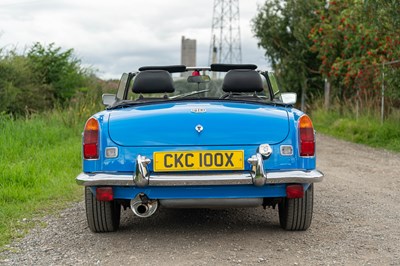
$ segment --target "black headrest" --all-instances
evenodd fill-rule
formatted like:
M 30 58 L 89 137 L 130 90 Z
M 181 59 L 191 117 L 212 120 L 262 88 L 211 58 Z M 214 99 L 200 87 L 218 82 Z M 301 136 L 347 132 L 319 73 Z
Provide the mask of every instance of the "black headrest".
M 259 92 L 263 91 L 263 86 L 261 77 L 259 73 L 254 70 L 246 69 L 237 69 L 228 71 L 224 78 L 223 85 L 223 92 Z
M 137 74 L 134 80 L 132 92 L 137 93 L 171 93 L 175 91 L 174 85 L 173 84 L 173 80 L 171 76 L 167 71 L 163 70 L 146 70 Z

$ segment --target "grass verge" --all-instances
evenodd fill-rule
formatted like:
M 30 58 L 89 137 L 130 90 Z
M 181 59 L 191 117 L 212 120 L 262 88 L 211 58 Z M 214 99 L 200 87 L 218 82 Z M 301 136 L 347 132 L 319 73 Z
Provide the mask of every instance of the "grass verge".
M 322 133 L 353 142 L 367 145 L 373 147 L 383 148 L 389 150 L 400 152 L 400 119 L 394 115 L 391 117 L 387 118 L 382 125 L 378 117 L 371 115 L 364 115 L 359 117 L 358 119 L 350 113 L 342 114 L 336 111 L 326 111 L 321 109 L 317 109 L 312 112 L 313 123 L 317 131 Z
M 75 184 L 75 176 L 81 171 L 80 143 L 81 139 L 78 129 L 67 125 L 60 118 L 64 114 L 58 113 L 38 116 L 27 119 L 12 120 L 6 116 L 0 116 L 0 240 L 0 248 L 14 239 L 23 236 L 27 230 L 36 224 L 34 217 L 40 217 L 59 209 L 72 201 L 80 199 L 82 189 Z

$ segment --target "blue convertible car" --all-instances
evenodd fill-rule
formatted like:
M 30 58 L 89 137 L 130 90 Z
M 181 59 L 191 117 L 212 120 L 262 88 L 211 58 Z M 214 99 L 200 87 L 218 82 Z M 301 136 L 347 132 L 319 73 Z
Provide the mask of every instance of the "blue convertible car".
M 313 183 L 322 181 L 324 175 L 316 169 L 315 134 L 310 117 L 293 107 L 296 100 L 296 93 L 280 93 L 274 76 L 270 73 L 259 71 L 255 65 L 213 64 L 209 67 L 163 66 L 152 66 L 142 67 L 136 72 L 122 75 L 117 95 L 103 95 L 103 103 L 108 107 L 87 120 L 83 135 L 83 171 L 77 178 L 77 183 L 85 187 L 85 197 L 86 211 L 89 228 L 95 232 L 106 232 L 118 230 L 121 210 L 130 208 L 136 216 L 145 218 L 153 215 L 158 208 L 183 208 L 278 207 L 280 226 L 287 230 L 306 230 L 311 224 L 313 208 Z

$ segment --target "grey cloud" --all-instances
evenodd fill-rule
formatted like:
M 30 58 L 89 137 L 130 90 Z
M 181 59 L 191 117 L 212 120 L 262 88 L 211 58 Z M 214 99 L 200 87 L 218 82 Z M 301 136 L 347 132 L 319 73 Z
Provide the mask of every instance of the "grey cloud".
M 47 44 L 53 42 L 66 49 L 73 48 L 83 63 L 99 70 L 98 75 L 102 77 L 119 77 L 122 72 L 135 70 L 142 65 L 163 64 L 180 64 L 180 43 L 182 35 L 197 40 L 197 65 L 204 65 L 208 64 L 208 53 L 210 40 L 213 0 L 201 2 L 197 1 L 184 1 L 172 0 L 168 1 L 156 0 L 139 1 L 135 0 L 128 1 L 122 0 L 105 1 L 85 0 L 7 0 L 0 4 L 0 32 L 4 32 L 0 37 L 0 47 L 11 44 L 17 44 L 21 49 L 37 41 Z M 257 48 L 257 43 L 250 30 L 250 21 L 257 11 L 257 2 L 253 1 L 240 1 L 241 13 L 241 27 L 243 62 L 265 63 L 264 52 Z

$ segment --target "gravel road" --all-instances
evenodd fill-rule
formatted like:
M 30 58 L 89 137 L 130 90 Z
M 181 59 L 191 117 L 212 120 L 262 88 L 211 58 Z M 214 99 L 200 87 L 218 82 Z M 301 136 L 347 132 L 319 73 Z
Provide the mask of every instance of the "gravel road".
M 0 254 L 0 264 L 9 265 L 204 265 L 262 265 L 400 265 L 400 154 L 375 149 L 338 140 L 325 136 L 318 136 L 318 168 L 325 173 L 325 180 L 315 185 L 314 218 L 310 229 L 305 232 L 286 232 L 279 228 L 277 210 L 260 208 L 252 209 L 206 210 L 179 210 L 161 209 L 152 217 L 145 219 L 136 218 L 129 210 L 123 213 L 120 230 L 116 233 L 100 234 L 92 234 L 87 227 L 83 203 L 78 203 L 63 211 L 59 215 L 43 218 L 48 225 L 46 228 L 36 228 L 23 239 L 10 245 L 9 250 Z

